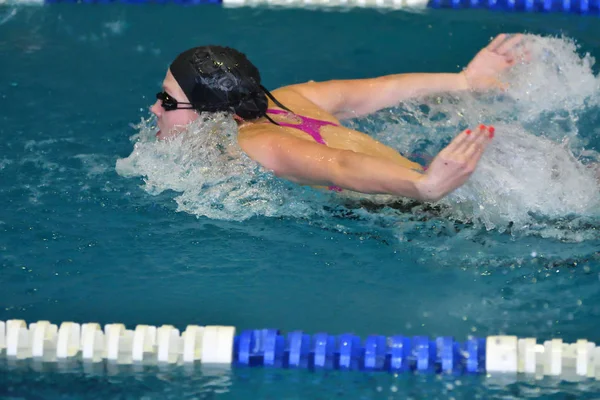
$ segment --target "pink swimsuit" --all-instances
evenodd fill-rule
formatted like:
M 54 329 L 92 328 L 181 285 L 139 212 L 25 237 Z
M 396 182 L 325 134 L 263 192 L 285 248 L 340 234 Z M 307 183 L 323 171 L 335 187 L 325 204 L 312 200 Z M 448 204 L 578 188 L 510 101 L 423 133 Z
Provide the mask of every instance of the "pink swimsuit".
M 277 122 L 280 126 L 291 127 L 302 131 L 308 134 L 317 142 L 326 146 L 326 143 L 320 133 L 320 128 L 324 126 L 339 126 L 336 124 L 328 121 L 324 121 L 311 118 L 294 114 L 288 111 L 273 109 L 268 109 L 267 113 L 280 115 L 284 114 L 293 116 L 300 119 L 301 123 L 298 124 L 281 122 Z M 328 189 L 336 191 L 342 191 L 341 187 L 333 186 L 329 186 Z

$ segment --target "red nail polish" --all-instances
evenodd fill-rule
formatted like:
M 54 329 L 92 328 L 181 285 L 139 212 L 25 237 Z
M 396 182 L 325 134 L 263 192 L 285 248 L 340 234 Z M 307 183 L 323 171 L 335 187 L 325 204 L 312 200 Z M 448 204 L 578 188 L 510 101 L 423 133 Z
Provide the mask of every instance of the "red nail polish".
M 481 130 L 485 130 L 486 126 L 482 124 L 479 126 L 480 131 Z
M 489 132 L 492 134 L 495 132 L 495 128 L 493 126 L 489 126 L 491 127 L 488 127 Z
M 468 129 L 464 132 L 468 135 L 471 134 L 471 130 L 469 129 Z

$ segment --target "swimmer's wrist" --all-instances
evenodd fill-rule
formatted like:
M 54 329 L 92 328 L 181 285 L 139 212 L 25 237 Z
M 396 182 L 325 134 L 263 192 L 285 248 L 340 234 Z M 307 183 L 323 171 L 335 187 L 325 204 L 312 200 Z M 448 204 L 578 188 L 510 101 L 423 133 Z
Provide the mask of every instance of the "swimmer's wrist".
M 464 91 L 471 90 L 471 86 L 465 70 L 461 71 L 462 72 L 457 73 L 457 82 L 458 90 Z
M 419 196 L 418 200 L 428 202 L 436 202 L 440 200 L 443 196 L 443 195 L 435 184 L 432 183 L 427 174 L 423 174 L 415 180 L 415 186 Z

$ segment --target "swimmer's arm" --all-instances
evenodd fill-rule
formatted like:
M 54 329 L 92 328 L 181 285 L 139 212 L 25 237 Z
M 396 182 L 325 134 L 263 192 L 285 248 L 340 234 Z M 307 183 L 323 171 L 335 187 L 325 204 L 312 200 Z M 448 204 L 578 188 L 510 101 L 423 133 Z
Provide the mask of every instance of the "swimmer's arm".
M 519 57 L 525 60 L 529 58 L 528 50 L 521 47 L 523 35 L 512 35 L 500 34 L 476 55 L 461 73 L 412 73 L 391 75 L 368 79 L 348 80 L 339 80 L 316 83 L 311 82 L 294 86 L 290 88 L 340 119 L 367 115 L 381 109 L 394 106 L 407 99 L 435 94 L 469 90 L 505 89 L 506 85 L 497 79 L 501 73 L 514 65 Z
M 336 186 L 349 190 L 370 194 L 387 194 L 411 198 L 422 201 L 437 201 L 441 197 L 425 183 L 425 175 L 414 170 L 406 168 L 388 160 L 346 150 L 341 150 L 293 137 L 264 131 L 240 139 L 240 146 L 250 157 L 267 169 L 273 171 L 275 175 L 301 185 L 328 186 Z
M 412 73 L 391 75 L 374 78 L 350 80 L 334 80 L 322 82 L 311 82 L 289 86 L 285 88 L 296 92 L 326 111 L 340 119 L 359 117 L 373 113 L 381 109 L 395 106 L 403 101 L 413 98 L 441 93 L 464 91 L 470 89 L 465 74 L 461 73 Z

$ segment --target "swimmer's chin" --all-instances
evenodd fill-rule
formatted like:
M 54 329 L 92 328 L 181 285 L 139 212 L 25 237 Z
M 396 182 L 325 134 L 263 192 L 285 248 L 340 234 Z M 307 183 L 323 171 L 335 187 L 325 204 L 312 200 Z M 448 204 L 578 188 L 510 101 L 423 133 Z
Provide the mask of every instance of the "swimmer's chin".
M 163 131 L 162 130 L 158 130 L 155 135 L 158 140 L 163 141 L 175 138 L 178 134 L 180 132 L 175 131 L 171 131 L 167 134 L 163 133 Z
M 167 135 L 163 134 L 161 130 L 158 130 L 157 134 L 156 132 L 156 136 L 157 140 L 162 141 L 168 140 L 168 139 L 172 138 L 172 135 Z

